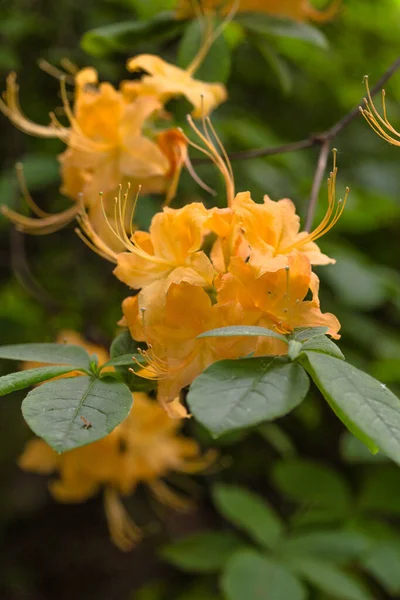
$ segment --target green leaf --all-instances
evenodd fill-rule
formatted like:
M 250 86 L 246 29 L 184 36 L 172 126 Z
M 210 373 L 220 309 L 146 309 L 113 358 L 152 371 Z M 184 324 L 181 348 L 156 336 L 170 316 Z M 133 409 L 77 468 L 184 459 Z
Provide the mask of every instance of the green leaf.
M 333 598 L 340 600 L 374 600 L 367 588 L 360 581 L 326 561 L 306 558 L 297 558 L 291 560 L 291 565 L 295 570 L 297 574 L 305 578 L 307 582 L 314 586 L 321 591 L 328 594 Z
M 231 532 L 227 532 L 207 531 L 192 535 L 169 545 L 165 547 L 161 550 L 161 556 L 168 562 L 184 571 L 202 573 L 216 572 L 222 569 L 228 560 L 239 547 L 243 547 L 243 544 L 237 536 Z
M 192 414 L 216 436 L 232 430 L 252 426 L 266 420 L 273 420 L 286 414 L 301 403 L 309 390 L 309 379 L 298 363 L 290 363 L 286 358 L 276 357 L 262 357 L 237 360 L 225 360 L 214 363 L 199 376 L 191 385 L 187 399 Z
M 142 20 L 126 21 L 96 28 L 89 31 L 84 34 L 81 40 L 81 46 L 84 51 L 91 55 L 98 57 L 103 57 L 114 52 L 131 52 L 135 45 L 143 43 L 149 43 L 153 44 L 176 37 L 184 27 L 184 23 L 175 19 L 173 11 L 165 11 L 159 13 L 152 18 L 147 20 Z
M 264 423 L 257 430 L 260 434 L 272 447 L 276 452 L 282 456 L 296 455 L 296 449 L 289 435 L 280 427 L 275 423 Z
M 341 477 L 341 476 L 327 466 L 320 463 L 295 458 L 276 463 L 272 471 L 272 477 L 276 485 L 282 494 L 297 502 L 323 508 L 333 508 L 343 514 L 348 510 L 351 500 L 350 493 L 345 481 Z
M 196 78 L 204 81 L 225 83 L 230 75 L 231 67 L 231 50 L 223 34 L 221 34 L 215 40 L 208 53 L 196 72 Z M 183 35 L 179 46 L 177 63 L 179 67 L 186 69 L 191 63 L 196 56 L 203 43 L 204 29 L 207 25 L 204 19 L 197 19 L 190 22 L 187 26 Z
M 62 452 L 88 444 L 104 437 L 109 433 L 128 416 L 132 403 L 132 395 L 129 389 L 122 383 L 109 379 L 96 379 L 85 376 L 63 379 L 43 384 L 30 392 L 22 403 L 22 412 L 25 419 L 32 430 L 58 452 Z M 90 423 L 89 427 L 84 426 L 86 422 Z
M 252 39 L 249 41 L 253 41 L 255 46 L 278 79 L 279 83 L 284 94 L 289 94 L 293 86 L 293 77 L 289 66 L 287 62 L 272 46 L 265 38 L 254 36 L 254 40 Z
M 374 577 L 382 586 L 386 590 L 390 593 L 391 597 L 397 597 L 400 593 L 400 572 L 399 568 L 400 562 L 400 542 L 396 541 L 389 541 L 375 544 L 362 563 L 362 567 Z
M 224 594 L 227 600 L 305 600 L 308 596 L 306 590 L 301 582 L 291 571 L 284 566 L 261 555 L 251 550 L 247 550 L 236 553 L 230 560 L 222 576 L 221 585 Z
M 329 530 L 325 531 L 321 530 L 299 534 L 292 534 L 289 539 L 285 540 L 280 547 L 280 552 L 282 555 L 313 556 L 322 560 L 338 563 L 345 563 L 361 557 L 371 548 L 372 542 L 366 535 L 355 531 L 345 530 Z
M 130 3 L 132 3 L 137 13 L 141 19 L 147 19 L 155 16 L 163 10 L 173 10 L 176 4 L 176 0 L 151 0 L 151 2 L 148 0 L 130 0 Z
M 304 343 L 301 350 L 303 352 L 315 352 L 332 356 L 342 360 L 346 360 L 343 354 L 337 345 L 329 338 L 325 335 L 318 335 L 313 337 Z
M 327 39 L 321 31 L 311 25 L 294 21 L 289 19 L 271 16 L 258 13 L 244 13 L 236 16 L 235 19 L 243 28 L 249 32 L 264 36 L 269 39 L 274 38 L 287 38 L 298 39 L 321 48 L 325 49 L 329 46 Z
M 137 351 L 139 343 L 134 340 L 131 335 L 128 329 L 126 329 L 119 334 L 113 341 L 110 348 L 110 355 L 111 359 L 117 358 L 122 355 L 134 355 Z
M 400 464 L 400 401 L 386 386 L 368 375 L 345 362 L 330 356 L 309 352 L 301 354 L 300 360 L 311 376 L 323 395 L 337 415 L 353 433 L 363 441 L 368 440 L 376 447 L 381 447 L 389 457 Z
M 284 525 L 273 509 L 258 495 L 244 488 L 235 485 L 217 484 L 213 489 L 213 500 L 219 512 L 229 521 L 239 528 L 247 532 L 252 539 L 269 549 L 274 548 L 282 536 L 284 531 Z
M 316 327 L 303 327 L 295 328 L 294 332 L 292 333 L 291 338 L 302 343 L 303 343 L 315 337 L 326 334 L 328 332 L 329 328 L 325 326 L 318 326 Z
M 89 368 L 90 358 L 89 354 L 80 346 L 52 343 L 35 343 L 31 344 L 24 344 L 0 346 L 0 358 L 21 361 L 33 361 L 39 363 L 66 364 L 88 369 Z
M 135 357 L 138 362 L 142 361 L 143 363 L 144 361 L 143 357 L 139 354 L 133 354 L 129 353 L 127 354 L 119 355 L 105 363 L 101 365 L 101 369 L 112 366 L 115 367 L 120 367 L 125 366 L 133 368 L 137 366 L 137 364 L 134 359 Z
M 258 336 L 272 337 L 288 343 L 288 340 L 285 336 L 274 331 L 266 328 L 254 326 L 228 326 L 225 327 L 209 330 L 198 335 L 196 339 L 210 337 L 224 337 L 247 336 L 251 336 L 260 337 Z
M 63 367 L 52 366 L 29 369 L 13 373 L 0 377 L 0 397 L 11 393 L 43 382 L 48 380 L 74 371 L 75 369 L 67 366 Z

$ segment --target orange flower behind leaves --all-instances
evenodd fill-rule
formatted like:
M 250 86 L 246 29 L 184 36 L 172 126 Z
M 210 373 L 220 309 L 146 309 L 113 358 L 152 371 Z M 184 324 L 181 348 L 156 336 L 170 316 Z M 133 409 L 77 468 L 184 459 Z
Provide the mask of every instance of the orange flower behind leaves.
M 238 257 L 232 259 L 228 273 L 220 276 L 218 284 L 218 301 L 222 303 L 236 300 L 242 308 L 245 314 L 252 314 L 252 324 L 263 326 L 285 334 L 290 333 L 297 327 L 306 327 L 327 326 L 329 335 L 336 339 L 340 337 L 338 333 L 340 325 L 336 317 L 329 313 L 321 313 L 318 295 L 319 285 L 318 277 L 312 272 L 310 262 L 307 256 L 297 251 L 293 251 L 288 257 L 287 266 L 272 272 L 267 272 L 260 276 L 258 270 Z M 309 290 L 312 294 L 312 300 L 306 300 Z
M 141 94 L 153 96 L 164 104 L 172 98 L 183 96 L 193 105 L 193 117 L 198 118 L 206 116 L 227 98 L 226 88 L 220 83 L 208 83 L 194 79 L 190 70 L 185 70 L 168 63 L 156 55 L 141 55 L 128 60 L 127 69 L 133 72 L 142 70 L 146 72 L 140 81 L 124 82 L 123 88 L 124 94 L 143 95 Z
M 299 21 L 311 21 L 322 22 L 331 20 L 337 13 L 342 0 L 333 0 L 325 10 L 318 10 L 312 6 L 310 0 L 194 0 L 178 0 L 177 5 L 177 14 L 178 18 L 183 18 L 192 17 L 196 15 L 194 8 L 197 4 L 203 12 L 215 11 L 219 11 L 225 14 L 237 6 L 237 12 L 258 12 L 281 17 L 285 17 Z
M 59 476 L 49 484 L 51 494 L 59 502 L 83 502 L 103 489 L 105 511 L 111 536 L 115 544 L 122 550 L 129 550 L 141 537 L 140 531 L 125 510 L 120 497 L 132 494 L 139 483 L 145 483 L 158 500 L 180 511 L 189 506 L 189 502 L 171 489 L 162 479 L 172 472 L 194 473 L 204 470 L 214 459 L 215 455 L 211 451 L 202 456 L 197 441 L 179 435 L 180 423 L 170 419 L 167 413 L 144 393 L 134 393 L 132 409 L 127 419 L 104 438 L 98 441 L 59 455 L 44 440 L 36 439 L 29 441 L 18 463 L 22 469 L 45 475 L 55 473 Z M 109 358 L 107 351 L 101 347 L 88 342 L 74 331 L 67 330 L 61 332 L 56 341 L 83 346 L 90 354 L 96 354 L 100 365 L 105 363 Z M 24 368 L 32 368 L 40 364 L 25 363 Z
M 147 313 L 141 314 L 138 296 L 130 297 L 124 300 L 122 306 L 124 317 L 120 324 L 129 327 L 132 337 L 139 341 L 146 341 L 150 348 L 144 355 L 148 362 L 145 368 L 135 369 L 142 377 L 158 380 L 158 399 L 173 419 L 187 416 L 178 401 L 181 389 L 188 385 L 210 364 L 222 358 L 235 358 L 248 354 L 251 350 L 251 341 L 245 338 L 214 338 L 195 339 L 200 333 L 218 327 L 234 324 L 239 316 L 232 305 L 224 306 L 213 305 L 208 295 L 202 288 L 193 286 L 187 283 L 171 284 L 166 296 L 165 308 L 153 316 L 151 323 L 147 318 Z
M 50 482 L 49 487 L 51 494 L 57 501 L 67 503 L 84 501 L 103 490 L 104 494 L 104 506 L 111 537 L 116 545 L 122 550 L 130 550 L 141 538 L 140 529 L 135 525 L 122 504 L 120 497 L 132 494 L 139 483 L 145 483 L 158 500 L 179 510 L 188 509 L 189 503 L 170 488 L 162 479 L 172 472 L 195 473 L 203 470 L 210 465 L 214 457 L 211 452 L 201 457 L 199 447 L 195 440 L 178 435 L 180 423 L 170 419 L 164 410 L 155 402 L 142 393 L 135 393 L 133 407 L 127 419 L 110 434 L 101 440 L 74 450 L 59 455 L 42 440 L 36 439 L 29 441 L 18 463 L 22 469 L 43 474 L 57 473 L 59 477 Z
M 150 321 L 146 320 L 146 313 L 140 313 L 138 296 L 125 299 L 122 306 L 124 318 L 120 324 L 128 326 L 134 339 L 147 342 L 149 350 L 143 354 L 147 360 L 147 366 L 136 370 L 141 377 L 158 380 L 158 399 L 173 417 L 186 415 L 176 414 L 175 409 L 180 406 L 175 403 L 172 407 L 168 404 L 176 399 L 184 387 L 188 385 L 208 366 L 217 360 L 240 358 L 253 354 L 257 356 L 286 354 L 288 346 L 284 342 L 271 338 L 240 337 L 204 338 L 196 339 L 199 334 L 208 330 L 233 325 L 252 325 L 265 327 L 284 334 L 291 333 L 297 327 L 327 326 L 331 336 L 337 339 L 340 324 L 334 315 L 321 312 L 318 296 L 319 280 L 311 270 L 309 259 L 299 252 L 295 251 L 288 256 L 288 266 L 260 276 L 258 270 L 238 257 L 232 258 L 228 273 L 219 275 L 216 280 L 216 301 L 213 305 L 205 290 L 186 283 L 170 286 L 166 297 L 165 308 L 157 313 Z M 312 294 L 312 300 L 306 300 L 309 290 Z

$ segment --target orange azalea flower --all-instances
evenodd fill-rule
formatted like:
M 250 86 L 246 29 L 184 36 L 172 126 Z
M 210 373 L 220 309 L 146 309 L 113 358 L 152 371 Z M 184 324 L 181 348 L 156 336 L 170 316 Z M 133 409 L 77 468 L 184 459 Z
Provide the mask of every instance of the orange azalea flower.
M 122 504 L 120 497 L 132 494 L 139 483 L 145 483 L 160 501 L 177 509 L 183 510 L 189 506 L 189 502 L 175 493 L 162 479 L 171 472 L 195 473 L 205 469 L 212 461 L 214 457 L 211 452 L 201 457 L 197 441 L 179 435 L 180 422 L 171 420 L 162 408 L 144 393 L 135 393 L 133 407 L 127 419 L 110 434 L 101 440 L 74 450 L 59 455 L 42 440 L 36 439 L 29 441 L 18 463 L 22 469 L 42 474 L 58 473 L 58 478 L 50 482 L 49 487 L 52 496 L 59 502 L 82 502 L 103 490 L 105 511 L 111 536 L 115 544 L 122 550 L 129 551 L 141 536 L 140 529 L 135 525 Z
M 123 83 L 123 90 L 125 94 L 142 95 L 150 95 L 160 100 L 163 104 L 175 96 L 184 96 L 193 106 L 192 115 L 196 118 L 208 115 L 213 109 L 226 100 L 227 94 L 225 86 L 218 83 L 208 83 L 193 79 L 194 65 L 185 70 L 168 63 L 156 55 L 141 55 L 128 60 L 127 69 L 133 72 L 144 70 L 147 74 L 139 81 L 127 82 Z M 194 66 L 198 67 L 198 60 Z
M 188 385 L 208 366 L 218 360 L 244 357 L 252 353 L 258 356 L 287 354 L 288 345 L 273 338 L 236 337 L 208 338 L 196 339 L 199 334 L 211 329 L 233 325 L 255 325 L 273 329 L 284 334 L 291 333 L 295 327 L 327 326 L 329 334 L 337 340 L 340 324 L 333 314 L 321 313 L 318 296 L 319 280 L 312 271 L 309 259 L 299 252 L 293 251 L 288 258 L 288 266 L 260 276 L 255 268 L 238 257 L 231 259 L 229 273 L 219 275 L 216 281 L 216 304 L 212 303 L 206 292 L 189 284 L 171 285 L 166 297 L 165 308 L 148 322 L 139 308 L 139 300 L 137 296 L 125 299 L 122 306 L 124 317 L 120 324 L 129 327 L 132 337 L 139 341 L 146 341 L 150 349 L 143 354 L 149 363 L 137 372 L 142 377 L 158 380 L 158 399 L 172 417 L 183 417 L 182 407 L 175 402 L 171 407 L 171 402 L 178 398 L 181 390 Z M 312 300 L 305 300 L 310 289 L 312 294 Z
M 188 415 L 179 402 L 179 396 L 182 388 L 188 385 L 210 364 L 223 358 L 236 358 L 249 354 L 253 341 L 243 337 L 195 339 L 200 333 L 218 327 L 235 324 L 243 317 L 241 307 L 229 302 L 223 306 L 213 305 L 208 295 L 202 288 L 193 286 L 187 283 L 171 284 L 166 296 L 165 308 L 153 316 L 151 323 L 148 322 L 147 313 L 141 314 L 138 296 L 130 297 L 124 300 L 122 306 L 124 317 L 120 324 L 128 327 L 134 340 L 145 341 L 149 346 L 149 350 L 143 354 L 149 363 L 137 373 L 143 377 L 158 380 L 158 399 L 172 418 L 181 418 Z
M 336 14 L 342 0 L 334 0 L 326 10 L 320 11 L 314 8 L 311 4 L 309 0 L 178 0 L 177 7 L 177 14 L 178 18 L 186 18 L 196 15 L 196 11 L 194 7 L 198 6 L 200 10 L 207 12 L 217 10 L 226 13 L 234 7 L 239 12 L 256 12 L 265 13 L 281 17 L 287 17 L 299 21 L 305 21 L 309 20 L 321 22 L 331 20 Z
M 99 254 L 118 264 L 113 273 L 123 282 L 133 289 L 141 289 L 139 296 L 140 308 L 147 311 L 148 320 L 156 310 L 160 310 L 165 300 L 165 295 L 170 285 L 174 283 L 188 282 L 194 286 L 208 287 L 213 283 L 214 271 L 211 262 L 201 248 L 204 236 L 204 223 L 207 218 L 207 211 L 202 203 L 193 203 L 180 209 L 171 209 L 167 207 L 153 217 L 149 232 L 135 231 L 129 239 L 123 228 L 125 205 L 119 202 L 120 223 L 114 229 L 110 223 L 110 227 L 128 252 L 115 253 L 94 232 L 88 219 L 82 216 L 81 226 L 87 236 L 86 240 L 89 245 L 93 245 Z
M 119 183 L 128 180 L 135 186 L 140 184 L 143 191 L 160 193 L 166 191 L 169 202 L 175 193 L 180 172 L 186 157 L 186 142 L 182 134 L 175 128 L 150 137 L 141 132 L 162 109 L 162 103 L 153 95 L 142 94 L 133 98 L 128 98 L 109 83 L 99 83 L 95 69 L 86 68 L 75 75 L 75 101 L 73 111 L 69 104 L 64 80 L 61 84 L 64 111 L 69 121 L 69 127 L 62 126 L 52 114 L 50 126 L 36 125 L 24 116 L 18 104 L 18 87 L 13 73 L 8 78 L 5 102 L 0 100 L 0 108 L 14 124 L 27 133 L 48 138 L 59 138 L 67 144 L 67 150 L 59 156 L 63 181 L 61 192 L 75 201 L 81 197 L 97 225 L 105 225 L 98 193 L 103 192 L 103 202 L 111 219 Z M 23 217 L 5 207 L 2 211 L 23 230 L 37 233 L 55 231 L 57 221 L 60 227 L 74 218 L 79 210 L 77 206 L 59 215 L 47 215 L 39 220 Z
M 338 334 L 340 324 L 336 317 L 329 313 L 321 313 L 318 295 L 319 285 L 319 278 L 312 272 L 310 262 L 306 255 L 294 250 L 288 257 L 287 266 L 273 272 L 267 272 L 260 276 L 258 270 L 249 263 L 244 262 L 240 257 L 236 257 L 231 260 L 228 274 L 220 275 L 218 283 L 218 303 L 230 302 L 234 299 L 242 306 L 244 314 L 250 313 L 252 317 L 252 324 L 263 326 L 285 334 L 290 333 L 297 327 L 306 327 L 327 326 L 329 335 L 336 339 L 340 338 Z M 305 300 L 310 289 L 312 296 L 312 300 Z

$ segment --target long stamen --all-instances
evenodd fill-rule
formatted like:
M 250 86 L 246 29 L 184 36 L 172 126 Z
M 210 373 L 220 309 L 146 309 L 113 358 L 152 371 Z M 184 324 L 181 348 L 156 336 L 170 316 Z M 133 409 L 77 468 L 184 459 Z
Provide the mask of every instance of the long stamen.
M 192 117 L 188 114 L 187 119 L 190 126 L 204 145 L 203 147 L 195 145 L 189 140 L 188 141 L 192 146 L 196 147 L 212 160 L 221 173 L 225 181 L 227 197 L 227 203 L 230 207 L 235 197 L 235 190 L 234 183 L 231 172 L 231 166 L 228 167 L 224 159 L 220 154 L 211 139 L 208 139 L 209 135 L 207 131 L 203 134 L 200 130 L 194 123 Z M 218 143 L 222 145 L 218 138 Z
M 16 82 L 16 73 L 10 73 L 7 78 L 6 90 L 3 96 L 4 100 L 0 99 L 0 111 L 8 117 L 13 124 L 26 133 L 34 136 L 46 138 L 60 138 L 60 132 L 51 124 L 48 126 L 39 125 L 28 119 L 21 110 L 18 100 L 18 95 L 19 87 Z
M 50 217 L 51 215 L 40 208 L 36 203 L 29 192 L 29 191 L 24 174 L 23 167 L 23 163 L 17 163 L 15 167 L 18 181 L 20 189 L 23 195 L 25 202 L 38 217 L 42 218 Z
M 104 509 L 111 537 L 115 544 L 123 551 L 129 551 L 141 540 L 142 536 L 140 528 L 134 523 L 124 507 L 120 498 L 115 489 L 107 486 L 104 490 L 103 501 L 104 499 Z
M 75 219 L 79 210 L 79 206 L 75 205 L 60 213 L 41 218 L 32 218 L 21 215 L 6 206 L 2 206 L 0 210 L 3 215 L 16 225 L 16 227 L 19 231 L 33 235 L 46 235 L 58 231 Z
M 59 80 L 64 79 L 69 83 L 72 84 L 74 83 L 74 78 L 70 75 L 62 71 L 44 59 L 38 59 L 38 65 L 41 70 L 53 77 Z
M 368 76 L 364 76 L 367 93 L 367 98 L 364 98 L 365 108 L 360 107 L 360 111 L 371 127 L 377 134 L 390 144 L 400 146 L 400 141 L 395 139 L 395 137 L 400 138 L 400 134 L 390 123 L 387 116 L 387 111 L 385 90 L 382 90 L 382 102 L 383 118 L 379 113 L 373 101 L 369 86 Z
M 194 507 L 194 503 L 189 498 L 185 498 L 173 490 L 165 483 L 159 479 L 155 479 L 147 482 L 151 491 L 158 500 L 163 504 L 179 512 L 187 512 Z
M 344 198 L 336 202 L 336 180 L 338 170 L 336 164 L 336 157 L 337 151 L 335 148 L 334 151 L 333 169 L 327 181 L 328 185 L 328 207 L 324 217 L 316 229 L 293 244 L 280 250 L 281 253 L 286 253 L 296 248 L 301 247 L 305 244 L 315 241 L 327 233 L 337 222 L 340 218 L 344 210 L 350 190 L 347 186 Z
M 212 195 L 215 196 L 217 195 L 217 192 L 207 185 L 200 177 L 196 172 L 190 160 L 190 158 L 187 154 L 186 158 L 185 163 L 186 168 L 193 179 L 200 187 Z
M 118 260 L 117 261 L 118 254 L 111 249 L 101 238 L 95 231 L 90 221 L 83 202 L 83 198 L 81 195 L 80 202 L 80 210 L 77 218 L 80 228 L 75 230 L 77 234 L 87 246 L 102 257 L 111 262 L 117 264 Z

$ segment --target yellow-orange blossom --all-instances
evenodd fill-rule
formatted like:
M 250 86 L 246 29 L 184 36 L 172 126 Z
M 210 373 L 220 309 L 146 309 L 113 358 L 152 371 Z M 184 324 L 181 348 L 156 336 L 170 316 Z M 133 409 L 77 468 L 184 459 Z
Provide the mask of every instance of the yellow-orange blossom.
M 192 203 L 180 209 L 167 208 L 154 216 L 149 232 L 137 231 L 129 238 L 120 226 L 113 231 L 125 246 L 126 252 L 114 253 L 97 236 L 86 219 L 81 222 L 84 232 L 92 245 L 117 264 L 114 273 L 122 281 L 140 293 L 123 301 L 123 325 L 128 326 L 134 340 L 147 342 L 149 348 L 145 355 L 148 364 L 138 372 L 141 376 L 158 380 L 158 399 L 172 417 L 182 417 L 186 413 L 179 401 L 180 391 L 214 361 L 224 358 L 236 358 L 249 355 L 282 354 L 287 353 L 287 345 L 272 338 L 208 338 L 196 339 L 199 334 L 211 329 L 231 325 L 261 325 L 283 333 L 291 333 L 295 327 L 325 325 L 330 335 L 337 338 L 340 325 L 335 315 L 321 313 L 318 295 L 319 278 L 312 272 L 312 265 L 322 265 L 335 262 L 321 252 L 315 241 L 329 230 L 341 216 L 345 202 L 335 200 L 336 165 L 328 181 L 329 201 L 326 216 L 312 233 L 300 232 L 300 223 L 292 202 L 287 199 L 276 202 L 266 197 L 261 205 L 253 201 L 249 192 L 235 194 L 232 168 L 211 142 L 210 121 L 204 120 L 204 133 L 192 126 L 206 148 L 207 154 L 216 164 L 225 178 L 228 202 L 227 208 L 206 209 L 202 203 Z M 203 250 L 213 240 L 209 257 Z M 119 212 L 123 219 L 124 205 Z M 306 299 L 311 291 L 311 300 Z

